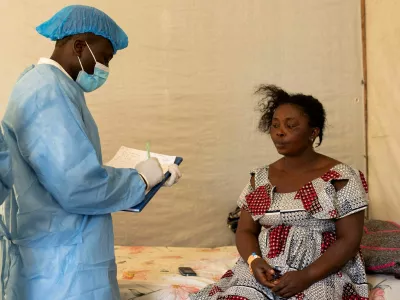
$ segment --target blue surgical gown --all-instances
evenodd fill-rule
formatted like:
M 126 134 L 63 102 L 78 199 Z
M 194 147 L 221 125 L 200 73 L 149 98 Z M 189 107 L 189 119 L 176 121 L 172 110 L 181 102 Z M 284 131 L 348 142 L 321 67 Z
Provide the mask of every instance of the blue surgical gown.
M 112 300 L 120 298 L 116 277 L 116 266 L 114 252 L 114 239 L 111 213 L 129 208 L 143 201 L 145 193 L 145 184 L 135 169 L 119 169 L 103 166 L 98 128 L 87 107 L 82 90 L 73 80 L 55 66 L 41 64 L 28 70 L 19 79 L 12 92 L 3 122 L 4 134 L 11 156 L 14 181 L 15 202 L 9 213 L 12 242 L 16 247 L 10 256 L 10 267 L 6 290 L 7 299 L 12 300 L 39 299 L 60 300 Z
M 9 268 L 9 259 L 8 259 L 11 246 L 11 237 L 10 233 L 8 229 L 8 220 L 6 217 L 5 212 L 8 211 L 11 200 L 13 196 L 12 185 L 12 180 L 11 163 L 8 148 L 6 144 L 2 133 L 0 131 L 0 270 L 1 274 L 0 289 L 0 299 L 3 300 L 4 298 L 4 288 Z

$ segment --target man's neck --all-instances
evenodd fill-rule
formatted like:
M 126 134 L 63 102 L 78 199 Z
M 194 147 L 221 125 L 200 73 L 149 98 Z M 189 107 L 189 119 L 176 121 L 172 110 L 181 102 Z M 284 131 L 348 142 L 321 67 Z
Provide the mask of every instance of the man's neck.
M 51 59 L 55 61 L 70 75 L 73 80 L 76 80 L 77 75 L 72 69 L 70 63 L 66 63 L 68 62 L 64 59 L 65 56 L 55 50 L 50 58 Z

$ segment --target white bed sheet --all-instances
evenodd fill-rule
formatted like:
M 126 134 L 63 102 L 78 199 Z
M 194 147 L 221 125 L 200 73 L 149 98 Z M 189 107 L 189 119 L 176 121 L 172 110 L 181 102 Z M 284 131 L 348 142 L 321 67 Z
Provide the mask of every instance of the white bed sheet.
M 235 247 L 207 248 L 180 248 L 158 247 L 116 247 L 116 256 L 118 267 L 118 280 L 121 292 L 121 296 L 122 300 L 184 300 L 188 299 L 189 294 L 197 291 L 209 284 L 216 281 L 229 269 L 234 265 L 239 256 Z M 400 281 L 391 276 L 379 276 L 369 276 L 369 282 L 371 286 L 370 300 L 396 300 L 400 299 Z M 198 277 L 184 277 L 179 274 L 178 268 L 182 266 L 191 267 L 196 271 Z

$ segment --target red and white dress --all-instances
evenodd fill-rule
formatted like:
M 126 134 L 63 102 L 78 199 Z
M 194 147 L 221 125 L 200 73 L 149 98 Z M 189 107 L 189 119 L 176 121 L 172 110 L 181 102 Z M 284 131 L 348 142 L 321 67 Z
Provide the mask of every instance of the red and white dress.
M 302 270 L 319 258 L 336 240 L 336 232 L 335 221 L 342 218 L 367 208 L 367 184 L 362 173 L 344 164 L 338 164 L 320 177 L 309 182 L 296 192 L 290 193 L 276 193 L 274 186 L 270 183 L 268 173 L 269 167 L 263 167 L 253 171 L 255 179 L 255 190 L 249 183 L 245 188 L 238 201 L 238 205 L 249 212 L 254 220 L 262 226 L 259 236 L 259 244 L 263 258 L 267 260 L 270 265 L 280 270 L 283 274 L 289 271 Z M 338 272 L 329 276 L 313 285 L 303 292 L 289 299 L 316 300 L 368 300 L 368 288 L 365 269 L 360 253 L 351 260 Z M 281 299 L 271 293 L 269 289 L 259 284 L 250 272 L 247 264 L 243 259 L 239 259 L 233 269 L 228 271 L 216 284 L 211 285 L 190 297 L 194 300 L 242 300 Z M 332 184 L 333 180 L 348 180 L 346 186 L 337 192 Z

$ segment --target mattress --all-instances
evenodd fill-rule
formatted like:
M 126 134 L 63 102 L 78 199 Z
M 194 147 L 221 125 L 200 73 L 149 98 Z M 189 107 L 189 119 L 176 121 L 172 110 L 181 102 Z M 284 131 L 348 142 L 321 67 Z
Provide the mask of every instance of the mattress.
M 229 269 L 234 265 L 239 256 L 236 247 L 206 248 L 181 248 L 159 247 L 117 247 L 115 249 L 118 268 L 118 280 L 120 288 L 122 300 L 184 300 L 188 299 L 189 294 L 198 291 L 207 285 L 216 281 Z M 367 278 L 371 286 L 370 300 L 396 300 L 400 299 L 400 281 L 391 276 L 374 275 Z M 190 267 L 196 271 L 197 277 L 185 277 L 179 274 L 178 267 Z

